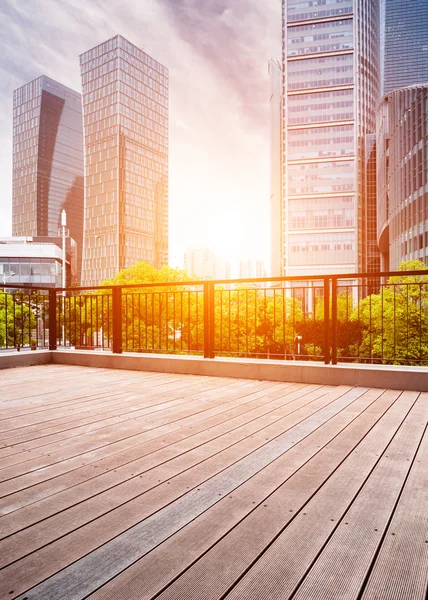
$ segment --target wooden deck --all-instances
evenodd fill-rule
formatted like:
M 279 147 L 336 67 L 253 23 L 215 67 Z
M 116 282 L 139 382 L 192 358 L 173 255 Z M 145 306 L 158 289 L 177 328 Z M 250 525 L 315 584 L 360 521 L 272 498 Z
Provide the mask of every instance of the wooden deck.
M 295 384 L 81 368 L 52 365 L 0 371 L 0 599 L 41 600 L 206 599 L 381 600 L 424 600 L 428 582 L 428 393 Z

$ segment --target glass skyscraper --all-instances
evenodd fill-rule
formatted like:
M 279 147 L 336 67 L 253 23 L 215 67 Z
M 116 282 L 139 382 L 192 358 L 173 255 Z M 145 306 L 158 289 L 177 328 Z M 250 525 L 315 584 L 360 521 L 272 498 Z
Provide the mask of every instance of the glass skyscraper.
M 382 42 L 383 94 L 399 88 L 415 84 L 428 83 L 428 0 L 381 0 L 382 20 Z
M 60 224 L 61 212 L 64 208 L 67 213 L 67 224 L 71 237 L 77 242 L 77 282 L 80 273 L 83 233 L 83 137 L 81 95 L 73 90 L 45 76 L 41 76 L 14 91 L 13 102 L 13 186 L 12 223 L 14 236 L 49 237 L 57 237 Z
M 282 264 L 281 260 L 282 248 L 282 220 L 277 217 L 281 214 L 282 206 L 282 157 L 281 150 L 282 146 L 281 123 L 282 95 L 282 69 L 280 60 L 269 60 L 269 71 L 271 88 L 270 91 L 270 124 L 271 128 L 270 135 L 271 144 L 270 155 L 270 209 L 271 223 L 270 227 L 271 243 L 270 276 L 282 276 Z
M 122 37 L 117 36 L 80 55 L 81 73 L 82 77 L 85 159 L 85 214 L 83 276 L 83 285 L 96 285 L 107 278 L 113 278 L 121 269 L 130 267 L 139 261 L 145 261 L 158 268 L 168 263 L 168 69 Z
M 390 92 L 384 98 L 378 110 L 377 142 L 378 156 L 377 172 L 378 204 L 378 241 L 382 259 L 382 270 L 397 270 L 401 261 L 418 259 L 428 264 L 428 84 L 411 86 Z
M 283 0 L 283 83 L 282 132 L 282 179 L 283 193 L 282 210 L 278 217 L 282 222 L 282 274 L 287 275 L 304 275 L 322 273 L 349 273 L 366 270 L 369 260 L 367 254 L 367 235 L 375 236 L 374 226 L 368 232 L 367 211 L 364 207 L 366 151 L 366 135 L 375 132 L 375 109 L 379 96 L 379 0 Z

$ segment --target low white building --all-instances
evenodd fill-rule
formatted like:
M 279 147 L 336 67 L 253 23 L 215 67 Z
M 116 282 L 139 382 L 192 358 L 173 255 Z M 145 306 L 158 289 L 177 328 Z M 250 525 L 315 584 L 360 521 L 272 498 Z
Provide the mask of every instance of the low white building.
M 0 284 L 27 285 L 49 287 L 61 287 L 62 277 L 62 249 L 57 243 L 36 241 L 37 238 L 27 237 L 11 237 L 7 238 L 0 238 Z M 66 264 L 68 281 L 70 281 L 71 273 L 72 253 L 67 252 Z

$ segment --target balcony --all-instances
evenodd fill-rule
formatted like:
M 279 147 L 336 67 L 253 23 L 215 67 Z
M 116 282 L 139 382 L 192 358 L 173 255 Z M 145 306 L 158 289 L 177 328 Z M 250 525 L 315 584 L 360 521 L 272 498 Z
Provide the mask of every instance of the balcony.
M 39 600 L 128 599 L 314 599 L 424 599 L 428 582 L 428 550 L 426 512 L 428 501 L 428 370 L 425 364 L 425 274 L 406 273 L 407 280 L 388 280 L 384 274 L 357 279 L 325 277 L 317 286 L 308 279 L 289 286 L 277 281 L 228 284 L 201 282 L 68 291 L 8 290 L 3 295 L 3 317 L 9 342 L 0 354 L 0 535 L 0 599 Z M 376 346 L 378 324 L 374 319 L 377 295 L 383 303 L 384 343 Z M 366 344 L 365 329 L 354 324 L 368 324 L 373 345 Z M 346 326 L 354 344 L 343 345 Z M 14 321 L 5 317 L 5 308 L 14 310 Z M 18 352 L 9 338 L 23 345 Z

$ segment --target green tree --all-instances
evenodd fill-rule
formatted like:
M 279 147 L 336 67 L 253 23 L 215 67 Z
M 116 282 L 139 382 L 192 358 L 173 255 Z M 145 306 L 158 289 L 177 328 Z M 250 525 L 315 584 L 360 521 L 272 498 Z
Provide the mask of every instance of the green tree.
M 401 262 L 399 269 L 403 274 L 399 276 L 389 278 L 387 284 L 381 286 L 380 293 L 371 295 L 360 302 L 359 311 L 354 310 L 353 321 L 359 320 L 362 327 L 362 336 L 359 351 L 360 355 L 382 363 L 405 364 L 415 365 L 428 364 L 428 275 L 406 275 L 407 271 L 428 270 L 424 263 L 417 260 Z
M 351 288 L 347 288 L 339 293 L 337 297 L 337 310 L 336 333 L 337 356 L 348 359 L 352 359 L 355 355 L 355 349 L 358 345 L 361 337 L 361 326 L 359 322 L 352 319 L 355 301 Z M 307 315 L 296 325 L 297 334 L 302 336 L 302 344 L 304 348 L 304 353 L 314 357 L 319 357 L 324 356 L 325 351 L 324 347 L 325 341 L 324 298 L 320 296 L 315 298 L 313 314 Z M 329 315 L 329 347 L 332 343 L 332 304 L 330 298 Z
M 36 325 L 36 319 L 34 313 L 28 300 L 28 296 L 19 291 L 13 294 L 9 293 L 0 293 L 0 347 L 7 347 L 21 346 L 29 343 L 32 337 L 32 332 Z
M 176 284 L 196 279 L 190 277 L 185 271 L 165 266 L 158 270 L 147 263 L 141 262 L 128 269 L 124 269 L 114 278 L 103 282 L 103 286 L 144 284 L 146 286 L 122 290 L 122 341 L 125 350 L 174 352 L 201 351 L 203 347 L 203 302 L 202 285 L 197 289 L 188 286 Z M 112 314 L 109 319 L 110 334 L 111 334 Z M 160 283 L 176 285 L 155 285 Z
M 295 353 L 294 342 L 296 331 L 296 325 L 302 318 L 301 303 L 296 299 L 288 296 L 281 290 L 245 285 L 232 290 L 221 287 L 216 287 L 215 298 L 215 349 L 222 354 L 267 357 L 284 357 Z

